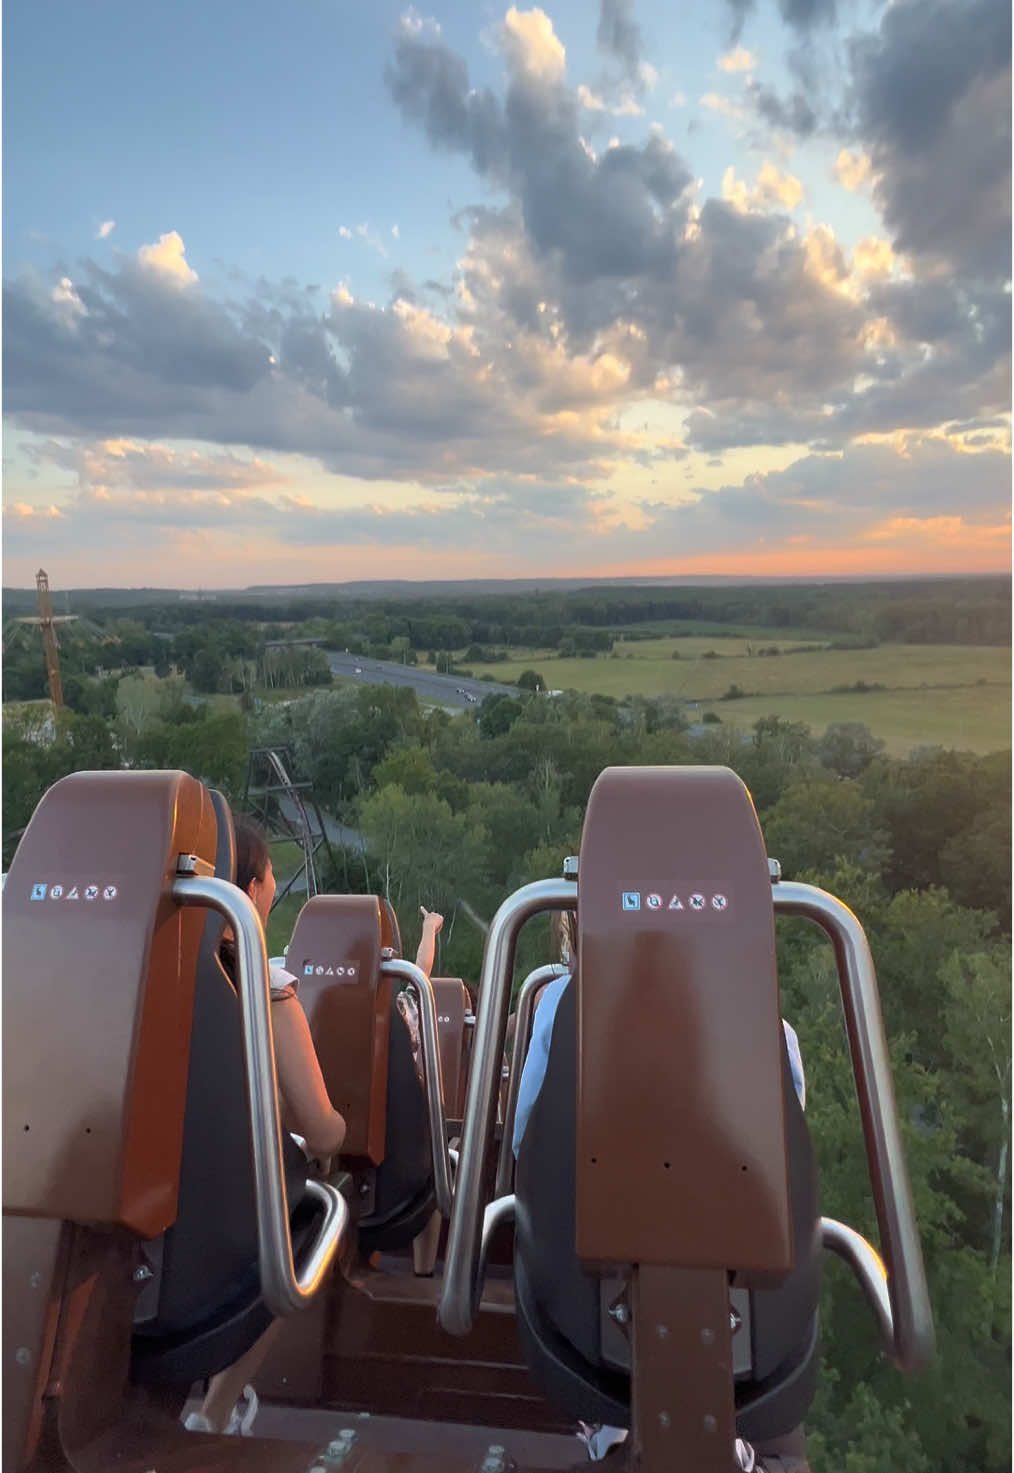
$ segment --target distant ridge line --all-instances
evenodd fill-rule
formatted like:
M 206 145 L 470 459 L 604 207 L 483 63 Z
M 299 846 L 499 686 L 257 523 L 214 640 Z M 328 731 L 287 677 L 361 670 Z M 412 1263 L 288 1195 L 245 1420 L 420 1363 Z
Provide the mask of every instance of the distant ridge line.
M 86 598 L 90 602 L 127 596 L 134 602 L 155 602 L 173 599 L 214 602 L 248 598 L 346 596 L 350 597 L 475 595 L 535 591 L 568 591 L 612 588 L 681 587 L 686 589 L 720 587 L 822 587 L 834 585 L 885 587 L 909 584 L 1011 581 L 1008 571 L 989 573 L 914 573 L 889 576 L 849 575 L 808 576 L 726 575 L 662 575 L 582 577 L 541 577 L 486 579 L 382 579 L 247 585 L 243 587 L 201 587 L 103 586 L 60 589 L 60 599 Z M 3 599 L 35 598 L 35 589 L 3 586 Z

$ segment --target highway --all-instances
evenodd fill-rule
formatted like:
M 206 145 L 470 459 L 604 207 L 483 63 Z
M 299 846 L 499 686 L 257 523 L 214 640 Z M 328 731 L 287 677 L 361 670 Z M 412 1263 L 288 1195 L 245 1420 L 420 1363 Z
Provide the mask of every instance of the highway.
M 499 693 L 518 697 L 517 687 L 455 675 L 440 675 L 411 666 L 329 650 L 325 651 L 332 673 L 340 677 L 369 684 L 387 684 L 413 687 L 420 702 L 458 709 L 475 709 L 488 695 Z

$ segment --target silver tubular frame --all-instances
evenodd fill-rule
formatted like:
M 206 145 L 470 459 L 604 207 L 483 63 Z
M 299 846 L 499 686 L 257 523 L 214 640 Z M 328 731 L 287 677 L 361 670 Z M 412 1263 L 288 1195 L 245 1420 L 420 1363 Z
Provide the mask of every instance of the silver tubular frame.
M 542 912 L 574 909 L 578 897 L 572 880 L 542 880 L 522 887 L 503 902 L 492 920 L 485 947 L 476 1015 L 476 1028 L 461 1136 L 460 1153 L 445 1258 L 443 1286 L 438 1313 L 439 1324 L 450 1333 L 464 1336 L 474 1323 L 482 1288 L 478 1275 L 480 1255 L 483 1173 L 492 1135 L 517 937 L 525 921 Z
M 820 1223 L 822 1245 L 825 1250 L 836 1254 L 852 1268 L 874 1312 L 884 1345 L 889 1351 L 893 1345 L 895 1334 L 887 1277 L 884 1265 L 870 1243 L 857 1231 L 834 1219 L 822 1217 Z
M 413 985 L 418 995 L 425 1084 L 430 1129 L 435 1194 L 437 1210 L 445 1217 L 450 1217 L 454 1193 L 451 1180 L 435 998 L 429 977 L 416 964 L 400 959 L 382 960 L 380 971 L 382 976 L 399 978 Z
M 821 889 L 800 883 L 778 881 L 771 885 L 775 914 L 803 916 L 821 928 L 833 942 L 870 1175 L 886 1272 L 891 1315 L 887 1323 L 878 1311 L 887 1354 L 900 1370 L 911 1372 L 924 1368 L 932 1358 L 935 1341 L 931 1307 L 897 1114 L 874 965 L 867 938 L 858 919 L 845 904 Z M 857 1267 L 861 1256 L 851 1250 L 843 1254 L 857 1271 L 867 1294 L 871 1285 L 865 1272 Z M 838 1234 L 831 1246 L 840 1253 L 843 1240 Z
M 497 1231 L 503 1223 L 515 1221 L 516 1201 L 515 1194 L 510 1194 L 497 1197 L 486 1206 L 483 1216 L 478 1277 L 479 1294 L 481 1294 L 485 1279 L 487 1258 L 490 1246 Z
M 522 1068 L 529 1047 L 536 994 L 542 986 L 558 977 L 569 975 L 569 969 L 561 964 L 547 964 L 534 969 L 525 980 L 518 994 L 516 1014 L 517 1019 L 513 1054 L 511 1062 L 502 1136 L 495 1183 L 495 1198 L 501 1198 L 512 1191 L 514 1171 L 512 1143 Z
M 180 906 L 209 908 L 221 915 L 232 929 L 236 942 L 237 974 L 255 1177 L 258 1237 L 258 1262 L 262 1297 L 272 1314 L 280 1318 L 305 1308 L 319 1288 L 339 1246 L 349 1216 L 347 1206 L 338 1189 L 325 1182 L 308 1181 L 308 1191 L 325 1205 L 324 1220 L 302 1272 L 297 1274 L 294 1264 L 285 1184 L 270 1009 L 269 976 L 264 933 L 257 913 L 247 894 L 222 878 L 185 875 L 175 876 L 171 896 Z

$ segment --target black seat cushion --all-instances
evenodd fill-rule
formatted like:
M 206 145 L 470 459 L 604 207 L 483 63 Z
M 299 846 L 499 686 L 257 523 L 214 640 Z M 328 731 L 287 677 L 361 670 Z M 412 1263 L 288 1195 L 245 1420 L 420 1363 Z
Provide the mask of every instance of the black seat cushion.
M 573 980 L 563 989 L 553 1027 L 546 1077 L 529 1118 L 518 1153 L 516 1176 L 515 1270 L 519 1328 L 532 1368 L 550 1395 L 576 1417 L 625 1425 L 629 1415 L 629 1378 L 606 1361 L 601 1351 L 600 1276 L 582 1266 L 575 1249 L 577 1048 L 576 987 Z M 820 1279 L 819 1217 L 816 1170 L 808 1129 L 793 1085 L 787 1051 L 782 1049 L 796 1266 L 781 1287 L 751 1293 L 753 1367 L 749 1377 L 738 1380 L 735 1390 L 739 1428 L 742 1436 L 775 1436 L 800 1423 L 812 1393 L 817 1354 L 816 1329 Z
M 430 1136 L 425 1091 L 415 1066 L 411 1035 L 392 991 L 390 1006 L 390 1032 L 386 1097 L 385 1160 L 376 1168 L 373 1206 L 368 1216 L 359 1221 L 359 1243 L 364 1252 L 407 1246 L 426 1224 L 435 1207 Z
M 271 1320 L 260 1299 L 257 1265 L 258 1250 L 256 1200 L 239 997 L 219 955 L 222 922 L 210 912 L 206 920 L 197 965 L 177 1217 L 162 1239 L 157 1308 L 154 1315 L 135 1325 L 135 1367 L 156 1365 L 159 1349 L 188 1339 L 206 1340 L 210 1327 L 248 1312 L 261 1327 L 251 1330 L 250 1345 Z M 283 1131 L 283 1160 L 290 1215 L 300 1210 L 306 1191 L 307 1162 L 299 1146 Z M 235 860 L 231 813 L 221 794 L 211 793 L 220 830 L 215 873 L 232 880 Z

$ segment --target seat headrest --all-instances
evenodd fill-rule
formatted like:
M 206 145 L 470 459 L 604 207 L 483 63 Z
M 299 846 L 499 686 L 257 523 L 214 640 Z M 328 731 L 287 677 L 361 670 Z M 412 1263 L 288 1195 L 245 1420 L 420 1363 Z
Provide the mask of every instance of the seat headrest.
M 750 795 L 735 773 L 721 767 L 606 768 L 592 790 L 583 831 L 579 868 L 577 993 L 579 1052 L 577 1159 L 577 1248 L 583 1259 L 731 1269 L 776 1278 L 793 1263 L 782 1080 L 782 1045 L 770 880 L 764 845 Z
M 148 1237 L 164 1231 L 175 1217 L 195 973 L 204 912 L 182 909 L 171 899 L 178 854 L 194 854 L 211 864 L 216 854 L 216 822 L 208 792 L 199 782 L 182 772 L 78 772 L 53 785 L 38 805 L 17 850 L 4 891 L 4 1210 L 86 1223 L 120 1225 Z
M 344 896 L 326 895 L 309 899 L 298 916 L 287 953 L 287 966 L 298 978 L 299 997 L 306 1012 L 328 1094 L 347 1122 L 344 1154 L 366 1156 L 377 1165 L 384 1157 L 386 1130 L 386 1094 L 390 985 L 382 980 L 383 914 L 379 897 L 359 895 Z

